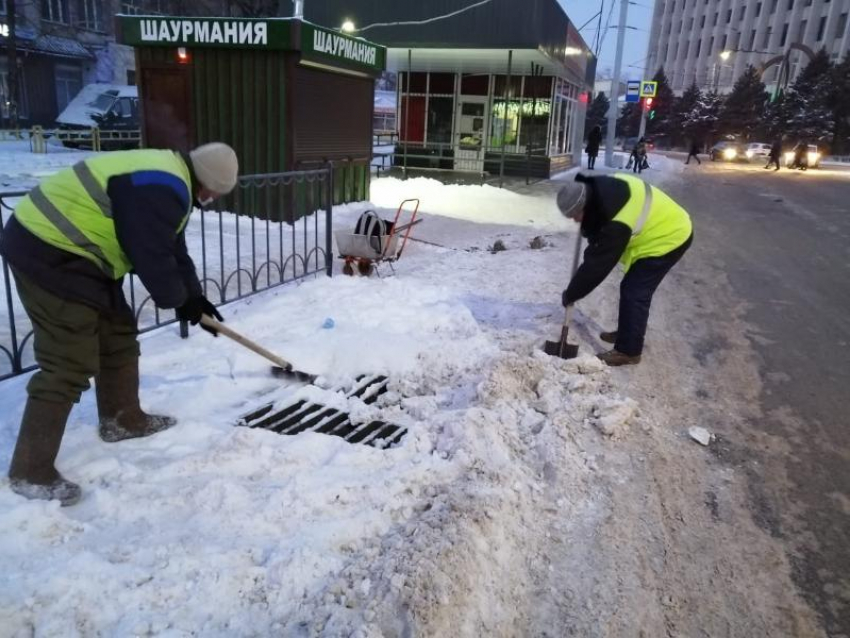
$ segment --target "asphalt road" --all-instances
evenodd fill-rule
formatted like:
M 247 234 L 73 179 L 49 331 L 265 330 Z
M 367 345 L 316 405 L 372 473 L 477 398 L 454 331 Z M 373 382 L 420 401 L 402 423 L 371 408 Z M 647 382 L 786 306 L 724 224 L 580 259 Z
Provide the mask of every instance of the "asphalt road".
M 743 436 L 729 444 L 742 448 L 721 461 L 748 466 L 753 487 L 753 515 L 766 530 L 785 544 L 796 582 L 809 604 L 821 615 L 826 635 L 850 637 L 850 386 L 850 171 L 836 167 L 800 172 L 763 170 L 761 166 L 705 162 L 687 167 L 683 180 L 670 183 L 665 189 L 692 213 L 699 249 L 723 269 L 736 296 L 746 305 L 745 320 L 753 326 L 751 341 L 757 355 L 763 386 L 760 399 L 763 417 L 748 424 L 754 431 L 783 442 L 767 451 L 752 443 L 759 437 Z

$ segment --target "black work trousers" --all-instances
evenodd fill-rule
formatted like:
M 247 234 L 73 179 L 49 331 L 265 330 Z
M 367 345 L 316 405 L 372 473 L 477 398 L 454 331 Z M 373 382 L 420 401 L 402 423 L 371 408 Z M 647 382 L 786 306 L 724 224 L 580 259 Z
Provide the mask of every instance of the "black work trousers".
M 639 259 L 633 264 L 621 282 L 618 327 L 615 350 L 630 356 L 636 356 L 642 353 L 652 299 L 657 288 L 667 274 L 683 256 L 690 246 L 693 238 L 693 233 L 681 246 L 662 256 Z

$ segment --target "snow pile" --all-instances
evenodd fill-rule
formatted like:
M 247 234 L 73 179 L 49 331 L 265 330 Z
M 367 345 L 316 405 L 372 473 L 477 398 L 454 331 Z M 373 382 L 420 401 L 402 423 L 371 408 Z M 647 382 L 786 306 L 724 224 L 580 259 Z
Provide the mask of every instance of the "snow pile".
M 568 536 L 588 527 L 572 522 L 596 510 L 593 482 L 600 447 L 630 435 L 637 415 L 634 404 L 613 394 L 609 373 L 584 342 L 580 359 L 566 361 L 540 353 L 543 340 L 559 334 L 560 292 L 566 280 L 573 237 L 575 226 L 558 215 L 550 192 L 534 198 L 487 187 L 443 187 L 429 180 L 376 180 L 374 201 L 385 216 L 414 190 L 429 215 L 416 234 L 444 244 L 411 243 L 391 278 L 321 278 L 271 291 L 223 308 L 228 325 L 320 377 L 315 385 L 286 384 L 269 376 L 268 363 L 230 341 L 195 330 L 188 341 L 178 340 L 176 325 L 142 336 L 142 403 L 149 411 L 177 416 L 177 427 L 146 439 L 107 444 L 98 440 L 93 392 L 73 410 L 57 466 L 84 489 L 83 501 L 71 508 L 20 499 L 0 481 L 0 615 L 5 633 L 139 635 L 522 635 L 535 621 L 533 610 L 552 567 L 550 528 Z M 301 398 L 344 410 L 357 422 L 380 419 L 409 428 L 399 447 L 384 452 L 312 432 L 292 437 L 234 426 L 241 416 L 269 402 L 282 408 Z M 0 383 L 0 468 L 9 463 L 23 409 L 25 377 Z M 390 390 L 373 405 L 343 396 L 355 376 L 386 373 Z M 335 228 L 345 228 L 368 204 L 335 208 Z M 494 255 L 475 248 L 501 238 L 509 250 Z M 530 239 L 546 232 L 547 247 L 531 250 Z
M 420 198 L 420 210 L 427 213 L 481 223 L 512 225 L 554 231 L 569 229 L 571 223 L 560 214 L 551 196 L 539 197 L 520 194 L 488 185 L 475 186 L 461 185 L 446 185 L 429 178 L 417 178 L 406 180 L 394 178 L 384 178 L 373 181 L 371 189 L 372 203 L 390 209 L 395 209 L 403 199 Z

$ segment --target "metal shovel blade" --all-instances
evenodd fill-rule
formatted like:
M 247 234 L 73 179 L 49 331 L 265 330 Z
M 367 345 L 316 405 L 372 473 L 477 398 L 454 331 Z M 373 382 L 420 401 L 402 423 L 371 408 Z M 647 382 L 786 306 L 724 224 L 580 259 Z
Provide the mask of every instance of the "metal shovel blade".
M 546 341 L 544 345 L 544 351 L 547 355 L 559 357 L 565 359 L 577 358 L 579 346 L 568 343 L 568 328 L 564 327 L 562 331 L 561 339 L 558 341 Z
M 286 367 L 276 366 L 271 366 L 272 375 L 277 378 L 292 379 L 302 382 L 311 383 L 316 380 L 318 375 L 313 375 L 293 369 L 291 365 Z

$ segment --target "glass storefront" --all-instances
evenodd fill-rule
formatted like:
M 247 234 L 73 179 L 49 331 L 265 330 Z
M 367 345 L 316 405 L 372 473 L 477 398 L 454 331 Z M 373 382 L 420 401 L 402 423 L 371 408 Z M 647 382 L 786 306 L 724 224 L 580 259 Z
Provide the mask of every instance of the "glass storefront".
M 557 156 L 573 154 L 576 121 L 580 113 L 578 99 L 580 91 L 578 86 L 561 78 L 536 75 L 512 76 L 508 90 L 509 96 L 505 99 L 507 77 L 503 75 L 412 72 L 409 85 L 405 71 L 398 75 L 400 142 L 412 143 L 418 150 L 407 149 L 408 158 L 418 155 L 423 164 L 442 168 L 454 166 L 456 170 L 479 170 L 491 158 L 504 152 L 513 155 Z M 407 116 L 404 111 L 409 102 L 411 109 Z

